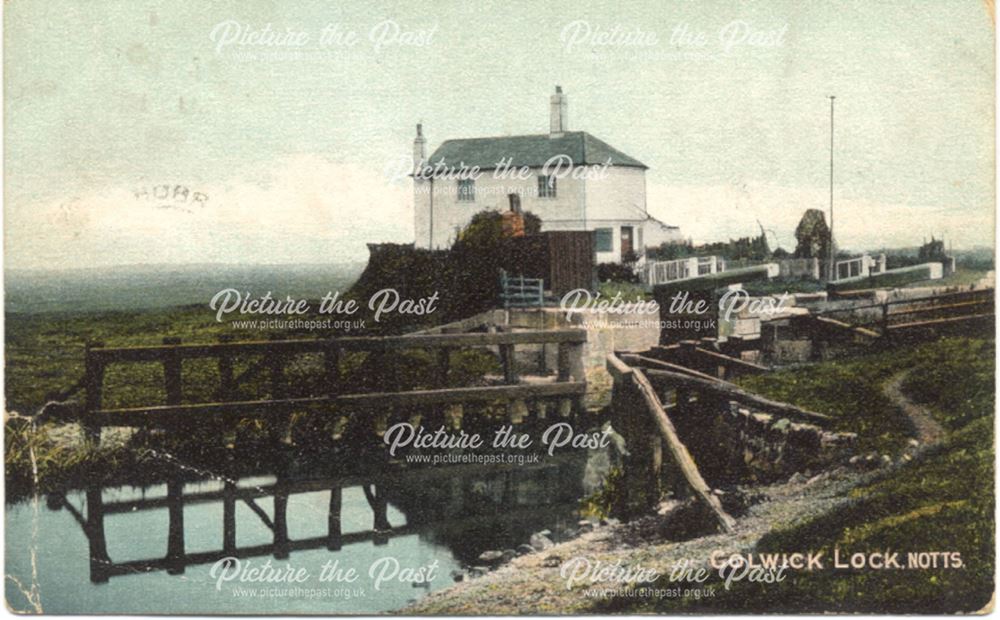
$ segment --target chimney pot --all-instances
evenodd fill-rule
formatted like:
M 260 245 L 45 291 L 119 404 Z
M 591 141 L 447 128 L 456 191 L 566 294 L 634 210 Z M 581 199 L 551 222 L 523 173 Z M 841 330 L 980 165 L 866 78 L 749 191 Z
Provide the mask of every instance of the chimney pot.
M 550 98 L 550 137 L 561 137 L 562 133 L 566 131 L 568 127 L 567 118 L 567 97 L 563 94 L 561 86 L 556 85 L 555 92 Z

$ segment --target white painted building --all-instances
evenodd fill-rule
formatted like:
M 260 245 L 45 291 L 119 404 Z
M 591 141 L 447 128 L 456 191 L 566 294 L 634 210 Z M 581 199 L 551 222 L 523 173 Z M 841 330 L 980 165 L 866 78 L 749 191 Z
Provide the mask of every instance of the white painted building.
M 619 262 L 623 254 L 630 250 L 640 255 L 649 247 L 682 240 L 679 228 L 665 224 L 648 215 L 646 201 L 645 165 L 586 132 L 567 130 L 567 99 L 558 85 L 550 100 L 550 128 L 548 133 L 530 135 L 446 140 L 428 158 L 421 124 L 417 126 L 417 135 L 414 141 L 415 246 L 419 248 L 448 248 L 474 214 L 484 210 L 506 211 L 516 205 L 542 219 L 542 230 L 596 230 L 597 262 Z

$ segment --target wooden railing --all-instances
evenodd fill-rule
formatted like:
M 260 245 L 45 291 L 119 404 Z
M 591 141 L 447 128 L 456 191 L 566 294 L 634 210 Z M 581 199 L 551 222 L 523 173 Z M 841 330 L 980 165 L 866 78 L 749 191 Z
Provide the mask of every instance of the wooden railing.
M 994 316 L 994 289 L 980 289 L 979 290 L 951 292 L 932 296 L 863 304 L 847 307 L 820 311 L 811 313 L 812 319 L 827 326 L 866 330 L 869 335 L 885 335 L 916 328 L 944 325 L 984 319 Z
M 759 374 L 770 370 L 765 366 L 711 349 L 715 342 L 706 342 L 695 340 L 685 340 L 669 345 L 654 346 L 644 355 L 654 363 L 662 363 L 661 368 L 688 371 L 696 371 L 720 379 L 732 378 L 749 374 Z
M 501 269 L 501 299 L 504 308 L 519 307 L 540 307 L 544 305 L 544 283 L 542 279 L 532 278 L 525 278 L 521 275 L 515 276 L 509 276 L 505 271 Z
M 304 340 L 277 340 L 186 344 L 177 339 L 165 339 L 162 345 L 107 348 L 100 343 L 88 344 L 85 354 L 85 405 L 79 419 L 92 437 L 104 426 L 161 427 L 192 420 L 192 416 L 216 414 L 225 418 L 257 416 L 279 421 L 294 410 L 330 405 L 369 410 L 396 407 L 557 397 L 578 398 L 586 391 L 582 362 L 582 348 L 587 338 L 585 329 L 567 329 L 488 333 L 469 333 L 380 337 L 352 337 Z M 386 356 L 405 349 L 437 350 L 437 388 L 415 390 L 396 385 L 391 375 L 380 383 L 391 383 L 391 391 L 353 392 L 341 375 L 341 357 L 347 351 Z M 104 376 L 110 365 L 153 362 L 162 365 L 165 402 L 135 407 L 104 409 Z M 481 387 L 449 387 L 449 366 L 453 351 L 486 347 L 498 351 L 503 373 L 503 385 Z M 551 383 L 521 384 L 515 364 L 515 346 L 552 343 L 558 346 L 557 375 Z M 183 361 L 207 358 L 217 360 L 218 384 L 213 401 L 184 403 Z M 285 371 L 295 355 L 314 354 L 323 355 L 322 393 L 291 397 Z M 237 385 L 264 373 L 269 391 L 268 398 L 240 399 L 237 395 Z M 234 372 L 234 359 L 238 356 L 260 356 L 259 360 L 238 377 Z

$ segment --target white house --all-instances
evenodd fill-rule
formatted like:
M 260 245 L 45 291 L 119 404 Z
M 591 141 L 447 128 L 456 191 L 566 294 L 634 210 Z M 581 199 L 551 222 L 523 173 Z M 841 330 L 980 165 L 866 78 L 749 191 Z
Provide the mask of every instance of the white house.
M 645 174 L 647 166 L 586 132 L 567 130 L 567 99 L 558 85 L 551 98 L 549 133 L 527 135 L 446 140 L 427 158 L 425 138 L 420 124 L 414 142 L 415 246 L 421 248 L 447 248 L 475 213 L 489 209 L 500 211 L 517 208 L 534 213 L 541 219 L 543 230 L 596 230 L 597 262 L 619 262 L 623 254 L 632 251 L 641 256 L 645 248 L 682 240 L 680 229 L 663 223 L 647 214 Z

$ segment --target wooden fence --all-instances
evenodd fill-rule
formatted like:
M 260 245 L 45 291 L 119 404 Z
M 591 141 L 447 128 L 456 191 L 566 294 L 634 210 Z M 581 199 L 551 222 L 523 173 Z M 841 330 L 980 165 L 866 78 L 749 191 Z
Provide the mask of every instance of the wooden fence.
M 927 329 L 994 319 L 994 289 L 980 289 L 969 291 L 959 291 L 924 297 L 893 300 L 880 303 L 861 304 L 842 308 L 819 311 L 811 314 L 811 319 L 822 327 L 838 328 L 873 337 L 895 337 L 913 330 Z
M 501 301 L 504 308 L 531 307 L 542 307 L 544 303 L 544 283 L 542 279 L 526 278 L 522 275 L 511 276 L 504 270 L 500 270 Z
M 394 407 L 499 401 L 512 402 L 538 398 L 580 399 L 586 389 L 581 352 L 587 336 L 584 329 L 566 329 L 491 333 L 473 333 L 319 339 L 279 340 L 185 344 L 178 339 L 165 339 L 162 345 L 107 348 L 100 343 L 88 344 L 85 354 L 85 404 L 79 418 L 91 438 L 98 437 L 103 426 L 170 427 L 211 415 L 214 421 L 230 422 L 244 417 L 265 417 L 279 430 L 291 412 L 332 406 L 371 411 L 390 411 Z M 409 389 L 396 383 L 389 364 L 378 369 L 389 374 L 381 383 L 393 386 L 390 391 L 359 393 L 343 382 L 340 359 L 345 352 L 362 352 L 383 357 L 408 348 L 437 351 L 437 389 Z M 153 362 L 162 366 L 164 401 L 135 407 L 107 409 L 103 407 L 104 376 L 110 365 Z M 451 353 L 464 349 L 485 347 L 498 352 L 503 372 L 503 385 L 477 387 L 448 387 Z M 551 383 L 521 383 L 513 356 L 516 345 L 551 344 L 558 345 L 558 374 Z M 215 401 L 185 402 L 183 361 L 207 358 L 217 360 L 218 378 Z M 296 356 L 319 353 L 323 358 L 322 393 L 290 397 L 286 369 Z M 237 397 L 237 386 L 255 372 L 265 373 L 268 396 L 245 401 Z M 234 372 L 234 358 L 257 355 L 259 362 L 238 377 Z

